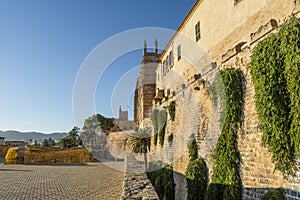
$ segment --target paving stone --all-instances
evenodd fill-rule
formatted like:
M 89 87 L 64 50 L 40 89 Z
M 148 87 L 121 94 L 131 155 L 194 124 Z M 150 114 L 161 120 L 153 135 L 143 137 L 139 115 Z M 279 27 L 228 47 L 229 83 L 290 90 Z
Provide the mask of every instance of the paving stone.
M 0 164 L 0 189 L 1 199 L 10 200 L 21 200 L 25 199 L 38 200 L 42 199 L 55 200 L 75 199 L 100 200 L 118 200 L 122 195 L 122 188 L 124 176 L 124 172 L 116 170 L 101 163 L 89 163 L 87 164 L 53 165 L 8 165 Z

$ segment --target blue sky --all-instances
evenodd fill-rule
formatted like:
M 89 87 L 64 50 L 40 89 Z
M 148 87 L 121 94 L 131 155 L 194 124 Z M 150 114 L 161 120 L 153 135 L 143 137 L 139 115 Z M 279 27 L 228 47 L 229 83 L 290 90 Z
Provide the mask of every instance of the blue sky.
M 39 131 L 47 133 L 60 131 L 67 132 L 75 125 L 72 108 L 72 98 L 74 83 L 78 72 L 85 59 L 95 47 L 112 36 L 121 32 L 136 28 L 151 27 L 161 27 L 176 30 L 195 1 L 149 0 L 112 0 L 108 1 L 100 0 L 92 0 L 88 1 L 80 0 L 32 0 L 20 1 L 12 0 L 8 1 L 0 0 L 0 123 L 0 130 Z M 142 49 L 121 56 L 113 62 L 105 72 L 99 82 L 95 95 L 95 111 L 109 117 L 117 117 L 115 113 L 121 103 L 123 109 L 132 110 L 132 102 L 118 97 L 116 101 L 112 99 L 112 89 L 124 74 L 140 64 L 142 53 Z M 133 81 L 126 82 L 121 85 L 134 89 Z M 141 49 L 144 41 L 140 41 Z M 165 47 L 160 44 L 159 48 Z M 130 112 L 131 118 L 134 113 Z M 136 69 L 132 74 L 136 73 Z

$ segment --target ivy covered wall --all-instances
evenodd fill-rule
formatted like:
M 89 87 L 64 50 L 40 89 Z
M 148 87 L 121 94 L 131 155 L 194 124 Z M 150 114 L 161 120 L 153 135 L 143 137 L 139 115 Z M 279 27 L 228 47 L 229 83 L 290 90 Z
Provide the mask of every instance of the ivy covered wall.
M 223 85 L 225 94 L 219 94 L 220 98 L 224 98 L 223 104 L 224 116 L 224 122 L 222 126 L 222 130 L 215 149 L 214 152 L 214 157 L 215 163 L 213 169 L 212 181 L 209 187 L 206 195 L 206 199 L 222 199 L 235 200 L 242 199 L 242 183 L 240 175 L 240 167 L 241 159 L 237 141 L 237 136 L 242 115 L 244 99 L 243 76 L 242 72 L 240 70 L 232 69 L 220 70 L 220 75 Z
M 259 126 L 263 133 L 263 143 L 272 154 L 272 158 L 276 165 L 276 169 L 280 170 L 284 174 L 294 174 L 296 167 L 296 157 L 300 155 L 300 66 L 300 20 L 296 18 L 292 18 L 289 22 L 281 26 L 278 33 L 270 35 L 257 45 L 251 57 L 251 73 L 255 88 L 255 94 L 256 106 L 260 121 Z

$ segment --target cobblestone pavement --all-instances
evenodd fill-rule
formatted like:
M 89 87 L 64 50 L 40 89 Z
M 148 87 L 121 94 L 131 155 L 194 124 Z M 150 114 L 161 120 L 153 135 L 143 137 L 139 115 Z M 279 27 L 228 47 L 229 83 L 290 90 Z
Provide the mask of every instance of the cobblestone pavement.
M 83 199 L 92 200 L 96 199 L 101 200 L 119 200 L 122 195 L 122 188 L 124 176 L 124 171 L 119 171 L 107 166 L 114 163 L 109 163 L 105 165 L 101 163 L 89 163 L 87 164 L 53 165 L 10 165 L 0 164 L 0 200 L 21 200 L 25 199 L 34 200 L 74 199 Z M 118 168 L 120 168 L 121 163 L 118 163 Z

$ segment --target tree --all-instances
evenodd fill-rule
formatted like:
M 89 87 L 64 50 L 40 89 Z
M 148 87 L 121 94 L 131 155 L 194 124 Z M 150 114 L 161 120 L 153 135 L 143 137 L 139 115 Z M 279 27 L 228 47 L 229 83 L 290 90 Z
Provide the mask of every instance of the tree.
M 107 118 L 99 114 L 95 114 L 88 118 L 84 121 L 84 125 L 82 129 L 83 131 L 80 136 L 85 145 L 90 146 L 96 145 L 95 144 L 97 135 L 96 132 L 100 130 L 104 133 L 106 133 L 107 134 L 114 125 L 113 120 L 112 118 Z
M 50 139 L 44 139 L 42 142 L 42 146 L 45 147 L 51 147 L 55 146 L 55 141 L 51 139 L 53 138 L 48 138 Z
M 49 144 L 51 147 L 55 146 L 55 141 L 51 138 L 48 139 Z
M 49 139 L 44 139 L 42 142 L 42 146 L 45 147 L 50 147 L 48 140 Z
M 63 147 L 69 148 L 73 147 L 77 147 L 83 144 L 78 134 L 79 128 L 75 126 L 69 133 L 69 135 L 63 138 L 62 138 L 60 142 Z
M 147 168 L 147 152 L 150 151 L 151 141 L 151 128 L 149 127 L 144 128 L 146 129 L 141 129 L 130 136 L 130 145 L 134 153 L 144 154 L 145 169 L 146 172 Z

